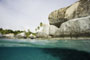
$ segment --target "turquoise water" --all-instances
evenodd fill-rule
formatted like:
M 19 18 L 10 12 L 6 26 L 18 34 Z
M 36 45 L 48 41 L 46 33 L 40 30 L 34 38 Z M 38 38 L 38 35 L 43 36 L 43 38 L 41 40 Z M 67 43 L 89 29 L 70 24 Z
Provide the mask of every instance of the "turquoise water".
M 32 40 L 26 39 L 28 40 L 21 39 L 17 40 L 19 39 L 0 39 L 0 60 L 90 60 L 90 40 Z

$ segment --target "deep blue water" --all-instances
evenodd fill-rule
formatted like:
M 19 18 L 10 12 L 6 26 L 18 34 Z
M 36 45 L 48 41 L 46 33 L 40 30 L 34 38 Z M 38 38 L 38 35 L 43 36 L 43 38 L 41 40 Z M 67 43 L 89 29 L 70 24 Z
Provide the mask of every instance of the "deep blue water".
M 44 40 L 31 40 L 33 41 L 29 40 L 22 40 L 24 39 L 17 41 L 19 40 L 14 39 L 16 40 L 12 39 L 14 40 L 10 39 L 1 39 L 0 42 L 0 60 L 90 60 L 90 47 L 89 49 L 90 45 L 90 40 L 77 40 L 79 41 L 75 40 L 50 40 L 52 41 L 47 40 L 43 41 Z

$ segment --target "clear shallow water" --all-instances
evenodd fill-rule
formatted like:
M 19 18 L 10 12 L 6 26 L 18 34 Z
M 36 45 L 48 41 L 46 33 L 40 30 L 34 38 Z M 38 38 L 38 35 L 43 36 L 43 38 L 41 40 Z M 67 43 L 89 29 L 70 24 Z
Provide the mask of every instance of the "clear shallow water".
M 90 40 L 25 40 L 21 39 L 23 40 L 19 39 L 21 40 L 13 39 L 0 39 L 0 60 L 90 60 Z

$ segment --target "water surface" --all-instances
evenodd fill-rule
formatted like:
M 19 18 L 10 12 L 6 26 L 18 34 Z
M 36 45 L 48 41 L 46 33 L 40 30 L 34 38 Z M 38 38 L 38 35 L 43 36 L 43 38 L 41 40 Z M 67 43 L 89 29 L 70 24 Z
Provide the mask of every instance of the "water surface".
M 24 39 L 26 40 L 22 39 L 0 39 L 0 60 L 90 60 L 90 47 L 89 49 L 90 45 L 90 40 L 34 40 L 26 39 L 28 40 Z

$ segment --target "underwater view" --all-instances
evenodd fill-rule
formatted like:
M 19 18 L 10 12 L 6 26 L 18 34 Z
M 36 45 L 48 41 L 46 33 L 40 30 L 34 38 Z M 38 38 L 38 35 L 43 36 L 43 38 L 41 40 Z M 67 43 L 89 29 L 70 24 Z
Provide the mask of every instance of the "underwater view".
M 90 47 L 89 49 L 90 45 L 90 40 L 39 40 L 31 39 L 33 40 L 29 39 L 0 39 L 0 60 L 90 60 Z

